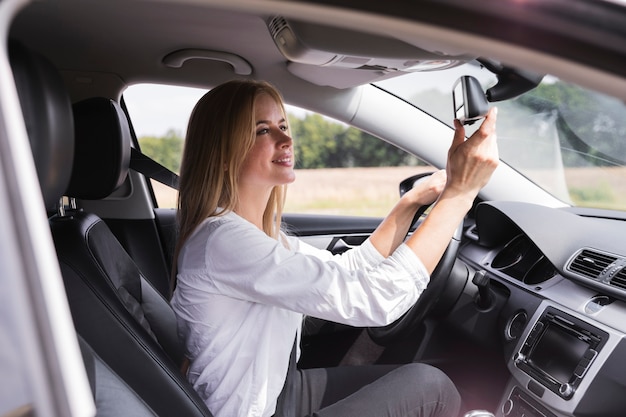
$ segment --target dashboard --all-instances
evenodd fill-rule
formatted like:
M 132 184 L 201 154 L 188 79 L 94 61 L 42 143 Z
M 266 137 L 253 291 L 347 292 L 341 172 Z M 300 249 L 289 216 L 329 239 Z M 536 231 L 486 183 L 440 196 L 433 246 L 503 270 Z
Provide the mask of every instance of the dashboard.
M 600 210 L 563 208 L 558 209 L 518 202 L 482 202 L 475 208 L 473 223 L 468 229 L 458 258 L 475 270 L 482 271 L 489 277 L 491 290 L 499 296 L 500 303 L 492 315 L 497 314 L 498 327 L 504 348 L 504 359 L 511 376 L 496 416 L 554 417 L 569 416 L 623 416 L 626 409 L 626 243 L 626 219 L 623 214 Z

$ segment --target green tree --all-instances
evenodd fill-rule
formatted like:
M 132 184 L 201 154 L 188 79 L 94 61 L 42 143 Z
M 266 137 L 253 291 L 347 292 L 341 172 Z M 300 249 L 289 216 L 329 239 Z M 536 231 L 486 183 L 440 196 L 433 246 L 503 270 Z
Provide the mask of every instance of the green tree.
M 166 136 L 160 137 L 145 136 L 138 139 L 142 152 L 172 171 L 178 173 L 180 169 L 180 164 L 182 156 L 183 142 L 183 138 L 175 130 L 171 129 L 167 131 Z
M 336 166 L 337 162 L 337 142 L 333 139 L 343 130 L 341 125 L 337 123 L 333 123 L 318 114 L 308 114 L 302 119 L 295 117 L 290 117 L 290 123 L 291 133 L 295 143 L 297 163 L 299 168 L 319 168 Z
M 308 114 L 303 118 L 299 118 L 289 115 L 291 133 L 294 139 L 298 168 L 309 169 L 318 168 L 357 167 L 368 167 L 406 165 L 419 165 L 419 160 L 404 151 L 373 136 L 359 130 L 325 118 L 318 114 Z
M 520 103 L 537 112 L 553 112 L 557 117 L 557 123 L 562 148 L 572 151 L 564 157 L 564 162 L 567 166 L 598 165 L 606 165 L 621 164 L 625 162 L 626 146 L 622 138 L 626 135 L 626 108 L 620 100 L 560 81 L 556 81 L 552 83 L 543 83 L 534 90 L 518 99 Z M 578 155 L 588 155 L 583 160 Z

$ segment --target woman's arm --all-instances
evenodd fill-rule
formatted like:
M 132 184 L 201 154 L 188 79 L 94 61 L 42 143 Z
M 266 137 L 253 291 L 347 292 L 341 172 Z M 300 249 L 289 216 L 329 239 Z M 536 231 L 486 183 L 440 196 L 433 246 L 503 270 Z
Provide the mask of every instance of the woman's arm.
M 496 122 L 497 108 L 492 108 L 480 128 L 469 139 L 465 140 L 465 134 L 463 126 L 455 120 L 455 135 L 448 154 L 447 173 L 447 183 L 441 195 L 431 211 L 419 228 L 411 236 L 406 243 L 420 259 L 428 271 L 432 273 L 444 252 L 457 227 L 471 207 L 476 196 L 480 190 L 488 181 L 499 162 L 498 151 L 496 140 Z
M 440 170 L 421 181 L 401 198 L 384 220 L 372 234 L 370 240 L 373 245 L 383 257 L 388 257 L 403 242 L 410 227 L 415 213 L 421 206 L 433 203 L 441 193 L 446 183 L 446 170 Z
M 374 246 L 384 257 L 388 257 L 403 241 L 416 211 L 420 206 L 431 203 L 439 197 L 437 202 L 423 223 L 407 242 L 410 248 L 416 253 L 431 274 L 445 250 L 456 228 L 470 208 L 479 190 L 486 184 L 498 162 L 498 156 L 495 131 L 496 110 L 492 109 L 479 130 L 466 141 L 464 127 L 455 120 L 455 134 L 449 153 L 446 171 L 438 171 L 404 195 L 371 236 L 370 240 Z

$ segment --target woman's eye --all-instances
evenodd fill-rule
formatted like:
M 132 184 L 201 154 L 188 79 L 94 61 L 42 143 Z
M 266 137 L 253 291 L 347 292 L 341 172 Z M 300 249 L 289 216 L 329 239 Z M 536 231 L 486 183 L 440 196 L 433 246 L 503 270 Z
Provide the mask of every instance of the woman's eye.
M 260 129 L 257 131 L 257 135 L 267 134 L 269 131 L 269 129 L 265 128 L 261 129 Z
M 288 126 L 280 126 L 281 131 L 288 131 Z

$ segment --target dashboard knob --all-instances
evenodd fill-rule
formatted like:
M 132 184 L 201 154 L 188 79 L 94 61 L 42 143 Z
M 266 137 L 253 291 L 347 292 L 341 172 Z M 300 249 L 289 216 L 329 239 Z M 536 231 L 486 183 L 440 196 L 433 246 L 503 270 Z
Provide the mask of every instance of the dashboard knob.
M 509 398 L 506 402 L 503 403 L 502 408 L 502 412 L 504 416 L 509 416 L 512 411 L 514 407 L 514 405 L 513 400 Z
M 507 322 L 505 328 L 505 337 L 507 341 L 512 341 L 518 339 L 522 334 L 526 327 L 528 317 L 525 311 L 517 311 Z
M 574 393 L 574 389 L 570 384 L 566 383 L 564 384 L 562 384 L 559 388 L 559 392 L 563 397 L 568 398 Z

